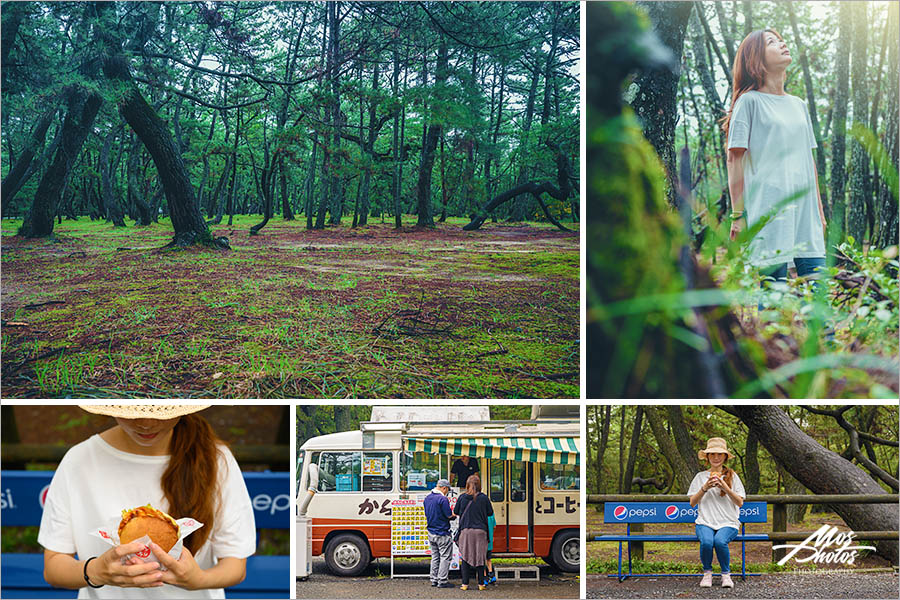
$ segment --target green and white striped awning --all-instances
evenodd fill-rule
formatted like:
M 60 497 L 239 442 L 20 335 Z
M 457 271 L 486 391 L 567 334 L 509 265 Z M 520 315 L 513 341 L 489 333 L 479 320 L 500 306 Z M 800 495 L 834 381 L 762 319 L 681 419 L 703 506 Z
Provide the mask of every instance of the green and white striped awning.
M 450 454 L 456 456 L 467 456 L 494 459 L 523 461 L 553 464 L 580 465 L 580 454 L 576 438 L 572 437 L 513 437 L 491 438 L 447 438 L 439 439 L 410 437 L 405 439 L 407 451 L 416 452 L 423 452 L 435 454 Z

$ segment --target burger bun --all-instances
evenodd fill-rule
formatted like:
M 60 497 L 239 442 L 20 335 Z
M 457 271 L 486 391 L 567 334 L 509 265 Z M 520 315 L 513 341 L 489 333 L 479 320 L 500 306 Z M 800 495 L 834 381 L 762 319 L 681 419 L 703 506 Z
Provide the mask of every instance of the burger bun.
M 178 540 L 178 530 L 171 523 L 159 518 L 148 516 L 135 516 L 125 524 L 120 533 L 120 544 L 127 544 L 146 535 L 168 553 Z

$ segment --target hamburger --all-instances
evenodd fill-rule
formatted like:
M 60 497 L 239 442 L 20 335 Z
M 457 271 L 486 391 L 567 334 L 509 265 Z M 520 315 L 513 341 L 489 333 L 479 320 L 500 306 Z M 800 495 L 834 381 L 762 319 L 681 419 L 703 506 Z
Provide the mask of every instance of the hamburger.
M 166 552 L 169 552 L 179 539 L 179 526 L 171 516 L 148 505 L 122 511 L 122 518 L 118 528 L 118 532 L 121 544 L 126 544 L 147 535 Z

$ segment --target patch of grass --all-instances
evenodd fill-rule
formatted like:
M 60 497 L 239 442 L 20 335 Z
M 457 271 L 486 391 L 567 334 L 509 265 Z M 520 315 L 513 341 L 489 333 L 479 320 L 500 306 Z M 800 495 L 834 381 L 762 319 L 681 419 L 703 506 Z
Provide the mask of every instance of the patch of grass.
M 668 573 L 673 574 L 695 574 L 701 571 L 700 562 L 674 561 L 650 561 L 634 560 L 632 564 L 632 572 L 638 574 Z M 618 572 L 618 562 L 616 558 L 606 560 L 589 560 L 586 569 L 588 573 L 612 574 Z M 747 563 L 747 572 L 762 573 L 777 573 L 793 570 L 790 568 L 771 563 Z M 731 563 L 731 574 L 741 573 L 741 564 L 739 560 Z M 717 573 L 722 572 L 717 562 L 713 564 L 713 570 Z M 623 571 L 627 571 L 627 560 L 623 565 Z
M 234 228 L 214 227 L 216 234 L 230 236 L 234 250 L 228 253 L 200 250 L 157 252 L 172 236 L 167 220 L 146 228 L 115 229 L 107 224 L 83 219 L 58 226 L 58 242 L 4 240 L 4 288 L 14 319 L 29 322 L 31 330 L 3 330 L 4 367 L 62 345 L 67 353 L 28 364 L 16 378 L 4 379 L 4 395 L 141 396 L 216 394 L 220 397 L 577 397 L 578 379 L 553 381 L 532 375 L 559 373 L 577 364 L 578 284 L 565 273 L 578 262 L 576 236 L 538 239 L 536 253 L 481 252 L 487 240 L 506 244 L 511 234 L 531 243 L 542 230 L 496 225 L 475 233 L 460 233 L 464 218 L 428 231 L 413 228 L 414 220 L 405 218 L 403 233 L 377 223 L 354 231 L 348 224 L 308 233 L 301 222 L 273 222 L 252 240 L 245 231 L 258 217 L 236 217 Z M 372 329 L 395 311 L 421 310 L 422 318 L 450 328 L 450 335 L 377 335 Z M 22 304 L 64 298 L 67 305 L 22 311 Z M 506 355 L 478 355 L 497 349 L 497 340 L 509 351 Z M 484 268 L 485 256 L 500 258 Z M 501 282 L 505 274 L 522 279 Z

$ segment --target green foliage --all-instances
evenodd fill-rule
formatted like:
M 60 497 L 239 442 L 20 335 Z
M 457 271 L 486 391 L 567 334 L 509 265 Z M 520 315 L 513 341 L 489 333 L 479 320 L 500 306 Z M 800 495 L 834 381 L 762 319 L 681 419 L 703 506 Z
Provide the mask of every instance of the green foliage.
M 610 411 L 608 444 L 600 466 L 597 459 L 605 407 L 588 405 L 586 414 L 587 424 L 586 446 L 588 494 L 622 493 L 618 481 L 623 474 L 635 421 L 636 408 L 632 406 L 613 406 Z M 746 487 L 748 430 L 743 423 L 724 411 L 710 406 L 684 406 L 680 408 L 691 443 L 691 454 L 703 448 L 710 437 L 723 437 L 736 458 L 728 463 L 737 471 Z M 663 457 L 657 439 L 650 429 L 645 415 L 635 461 L 634 476 L 645 479 L 659 478 L 667 484 L 662 490 L 647 485 L 642 490 L 646 493 L 682 493 L 686 491 L 668 487 L 673 481 L 673 469 Z M 857 429 L 883 439 L 896 440 L 900 437 L 898 426 L 900 411 L 896 406 L 885 403 L 881 405 L 857 405 L 844 415 Z M 827 449 L 840 454 L 845 451 L 849 442 L 848 433 L 839 427 L 831 417 L 811 413 L 798 406 L 784 406 L 785 410 L 801 429 Z M 759 444 L 760 487 L 758 493 L 784 493 L 784 477 L 780 469 L 763 446 Z M 872 450 L 875 462 L 888 472 L 897 472 L 900 456 L 896 447 L 873 443 Z M 670 417 L 665 407 L 659 407 L 664 425 L 671 427 Z M 813 531 L 822 523 L 811 522 L 806 524 Z M 641 492 L 637 487 L 632 487 L 632 494 Z
M 657 561 L 636 560 L 632 561 L 632 572 L 636 574 L 668 573 L 673 574 L 698 574 L 699 565 L 697 562 L 679 561 Z M 618 572 L 618 558 L 611 558 L 602 560 L 597 559 L 591 560 L 587 563 L 587 573 L 611 574 Z M 782 566 L 772 562 L 763 563 L 747 563 L 747 572 L 754 573 L 778 573 L 793 570 L 790 566 Z M 733 575 L 739 576 L 741 569 L 741 562 L 732 560 L 731 571 Z M 713 566 L 714 573 L 720 573 L 721 570 L 717 562 Z M 792 562 L 794 568 L 799 566 Z

